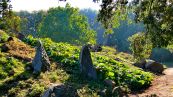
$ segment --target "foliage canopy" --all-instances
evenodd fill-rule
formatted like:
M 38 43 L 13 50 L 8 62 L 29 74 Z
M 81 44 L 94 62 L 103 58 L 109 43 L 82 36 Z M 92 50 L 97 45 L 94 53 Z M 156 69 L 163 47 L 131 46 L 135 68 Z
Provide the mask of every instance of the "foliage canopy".
M 68 3 L 65 8 L 61 7 L 53 8 L 49 9 L 46 16 L 40 25 L 39 30 L 39 35 L 45 37 L 49 37 L 53 39 L 54 41 L 61 42 L 59 41 L 66 42 L 76 44 L 80 44 L 89 42 L 90 43 L 94 44 L 95 42 L 95 31 L 91 29 L 89 25 L 86 17 L 80 14 L 79 9 L 77 8 L 70 7 L 70 6 Z

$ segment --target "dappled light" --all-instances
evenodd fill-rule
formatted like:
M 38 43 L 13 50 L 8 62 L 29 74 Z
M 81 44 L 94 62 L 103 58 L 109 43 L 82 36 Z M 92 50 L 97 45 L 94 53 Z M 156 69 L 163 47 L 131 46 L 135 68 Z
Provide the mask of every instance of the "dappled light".
M 0 97 L 173 97 L 172 84 L 173 86 L 173 33 L 173 8 L 172 10 L 173 2 L 170 0 L 92 0 L 88 1 L 70 0 L 59 0 L 53 1 L 43 0 L 31 1 L 1 0 L 0 3 Z M 32 1 L 33 8 L 30 7 Z M 29 5 L 25 5 L 27 1 Z M 25 4 L 21 6 L 20 3 Z

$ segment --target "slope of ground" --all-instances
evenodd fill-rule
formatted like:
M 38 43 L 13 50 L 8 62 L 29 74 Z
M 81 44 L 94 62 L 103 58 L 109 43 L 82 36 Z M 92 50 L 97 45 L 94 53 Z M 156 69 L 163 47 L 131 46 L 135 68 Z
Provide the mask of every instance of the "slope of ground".
M 29 61 L 33 60 L 31 59 L 34 58 L 35 54 L 35 49 L 28 45 L 27 45 L 16 38 L 13 38 L 13 41 L 10 41 L 5 43 L 7 46 L 9 50 L 6 52 L 10 54 L 10 56 L 14 56 L 13 57 L 28 61 Z
M 84 78 L 81 76 L 79 68 L 79 55 L 81 47 L 75 46 L 65 43 L 56 43 L 47 38 L 45 39 L 41 39 L 43 43 L 47 53 L 50 58 L 51 62 L 51 71 L 47 72 L 41 72 L 41 74 L 37 76 L 32 73 L 31 61 L 24 61 L 24 59 L 29 58 L 33 59 L 35 52 L 34 47 L 36 44 L 37 39 L 30 37 L 24 41 L 30 45 L 28 45 L 21 41 L 14 39 L 13 41 L 7 42 L 7 37 L 3 39 L 5 39 L 0 45 L 6 44 L 9 45 L 9 51 L 5 52 L 0 52 L 0 90 L 0 96 L 19 97 L 37 97 L 41 96 L 46 89 L 52 84 L 61 84 L 69 85 L 73 87 L 77 90 L 78 95 L 82 97 L 99 97 L 98 92 L 103 89 L 108 88 L 103 82 L 104 79 L 110 79 L 115 81 L 117 85 L 128 85 L 132 89 L 136 89 L 134 88 L 140 89 L 149 86 L 151 82 L 152 78 L 152 73 L 145 72 L 140 69 L 132 67 L 126 62 L 126 64 L 121 62 L 115 61 L 115 58 L 119 58 L 121 60 L 126 60 L 125 55 L 123 54 L 117 55 L 115 50 L 111 48 L 105 47 L 103 48 L 103 52 L 97 53 L 92 53 L 92 57 L 94 66 L 98 67 L 100 71 L 98 71 L 99 76 L 99 80 L 96 81 Z M 119 56 L 121 55 L 125 58 Z M 105 53 L 110 53 L 108 54 Z

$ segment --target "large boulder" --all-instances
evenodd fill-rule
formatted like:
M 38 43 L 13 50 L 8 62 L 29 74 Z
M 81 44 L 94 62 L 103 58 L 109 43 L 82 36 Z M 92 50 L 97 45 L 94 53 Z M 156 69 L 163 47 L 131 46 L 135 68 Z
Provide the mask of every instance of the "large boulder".
M 146 69 L 155 73 L 162 73 L 164 69 L 164 66 L 161 64 L 152 60 L 147 60 L 146 64 L 145 65 L 145 69 Z
M 85 45 L 84 47 L 83 45 L 80 55 L 80 70 L 84 77 L 88 77 L 93 79 L 96 80 L 97 78 L 96 70 L 93 65 L 90 52 L 88 48 L 89 47 Z
M 34 73 L 38 73 L 42 71 L 45 71 L 50 70 L 50 63 L 49 58 L 43 46 L 41 41 L 39 39 L 36 50 L 36 54 L 32 62 L 32 66 L 34 70 Z
M 79 96 L 76 89 L 75 90 L 72 86 L 66 85 L 62 85 L 64 84 L 56 85 L 57 84 L 50 86 L 44 93 L 42 96 L 43 97 L 79 97 Z
M 161 64 L 153 60 L 148 60 L 144 59 L 138 62 L 133 64 L 133 65 L 143 69 L 146 70 L 156 73 L 162 73 L 164 69 L 164 66 Z
M 142 60 L 133 64 L 133 65 L 143 69 L 145 69 L 146 60 L 144 59 L 142 59 Z

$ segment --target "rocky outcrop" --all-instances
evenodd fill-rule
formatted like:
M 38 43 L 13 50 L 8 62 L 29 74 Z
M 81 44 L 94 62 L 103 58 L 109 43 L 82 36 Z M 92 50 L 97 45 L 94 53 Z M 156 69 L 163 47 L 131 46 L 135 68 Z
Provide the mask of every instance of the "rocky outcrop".
M 163 72 L 164 68 L 165 67 L 161 64 L 152 60 L 141 60 L 141 61 L 134 64 L 136 66 L 145 70 L 146 70 L 156 73 L 160 73 L 161 74 Z
M 159 63 L 152 60 L 147 60 L 147 63 L 145 65 L 145 69 L 146 69 L 155 73 L 162 73 L 164 69 L 163 65 Z
M 145 69 L 146 60 L 144 59 L 142 59 L 142 60 L 136 63 L 134 63 L 134 66 L 136 66 L 140 68 Z
M 79 97 L 78 93 L 77 95 L 77 90 L 72 87 L 72 86 L 60 84 L 61 85 L 55 85 L 57 84 L 50 86 L 44 93 L 42 96 L 43 97 Z
M 90 52 L 88 48 L 89 47 L 85 45 L 84 47 L 83 45 L 80 55 L 80 69 L 81 73 L 84 77 L 88 77 L 93 79 L 96 80 L 97 78 L 96 70 L 93 65 Z
M 39 40 L 37 45 L 36 54 L 32 62 L 32 66 L 34 70 L 34 73 L 38 73 L 42 71 L 46 71 L 50 69 L 50 63 L 49 58 L 43 46 L 41 41 Z

